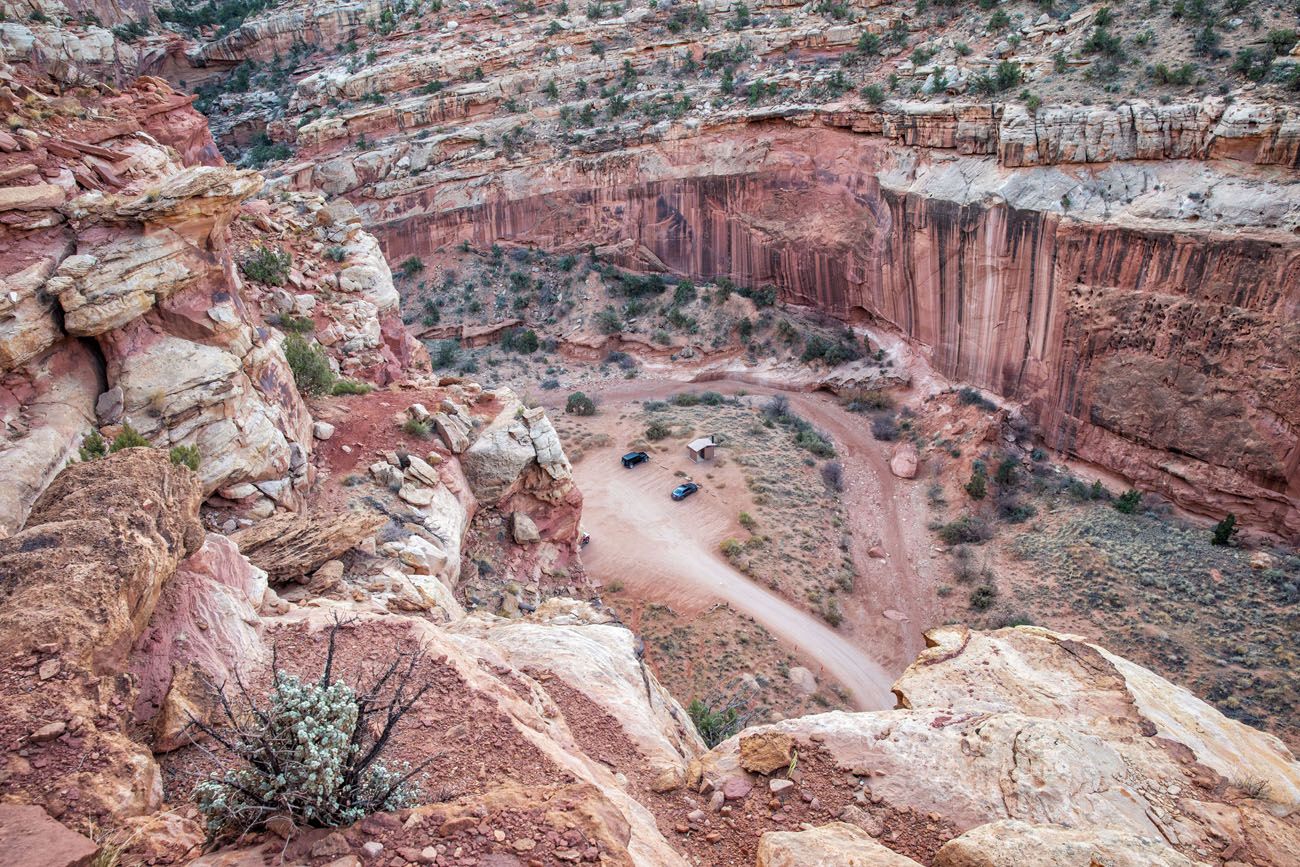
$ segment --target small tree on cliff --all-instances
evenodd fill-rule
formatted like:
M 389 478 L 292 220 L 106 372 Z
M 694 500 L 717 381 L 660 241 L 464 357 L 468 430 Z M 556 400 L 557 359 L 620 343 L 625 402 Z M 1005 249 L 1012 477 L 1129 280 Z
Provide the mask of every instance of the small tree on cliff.
M 213 773 L 195 787 L 194 796 L 205 818 L 210 841 L 228 840 L 261 828 L 274 816 L 289 816 L 296 824 L 314 827 L 336 827 L 351 824 L 372 813 L 399 809 L 419 803 L 418 775 L 438 754 L 413 768 L 403 762 L 389 766 L 381 758 L 401 720 L 432 687 L 430 682 L 417 683 L 424 656 L 418 652 L 400 653 L 367 685 L 357 688 L 333 676 L 337 633 L 348 621 L 336 621 L 330 630 L 323 672 L 318 680 L 308 680 L 278 669 L 273 656 L 274 683 L 264 704 L 254 699 L 242 681 L 236 680 L 238 695 L 233 697 L 224 684 L 215 690 L 225 719 L 212 725 L 191 717 L 191 726 L 204 734 L 235 761 L 233 766 Z

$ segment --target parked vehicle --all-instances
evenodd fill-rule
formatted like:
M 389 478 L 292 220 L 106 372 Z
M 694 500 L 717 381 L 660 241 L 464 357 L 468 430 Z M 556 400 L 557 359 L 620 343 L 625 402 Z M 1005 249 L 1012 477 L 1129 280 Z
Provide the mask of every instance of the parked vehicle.
M 625 454 L 622 458 L 622 463 L 625 468 L 631 468 L 641 463 L 648 462 L 650 458 L 646 452 L 642 451 L 638 451 Z
M 699 491 L 701 486 L 696 483 L 690 481 L 679 486 L 673 490 L 671 496 L 673 500 L 678 501 L 683 500 L 687 497 Z

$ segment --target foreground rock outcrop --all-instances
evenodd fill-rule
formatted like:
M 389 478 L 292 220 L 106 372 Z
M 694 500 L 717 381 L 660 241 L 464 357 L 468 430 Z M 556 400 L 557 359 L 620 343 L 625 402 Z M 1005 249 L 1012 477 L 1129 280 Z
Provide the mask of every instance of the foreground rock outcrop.
M 684 710 L 644 667 L 635 635 L 590 604 L 557 598 L 511 620 L 456 605 L 391 607 L 391 586 L 373 579 L 394 567 L 365 554 L 364 540 L 340 562 L 344 594 L 314 576 L 280 596 L 228 538 L 203 532 L 197 519 L 202 487 L 197 476 L 156 449 L 136 448 L 65 470 L 36 505 L 29 528 L 0 543 L 0 692 L 7 706 L 1 791 L 7 804 L 33 805 L 35 822 L 59 820 L 71 852 L 98 848 L 75 833 L 91 824 L 132 858 L 156 864 L 193 862 L 203 844 L 189 774 L 212 767 L 188 720 L 212 718 L 221 683 L 260 694 L 268 686 L 268 662 L 310 677 L 320 670 L 325 632 L 337 629 L 336 675 L 352 680 L 418 648 L 417 678 L 432 687 L 395 733 L 388 755 L 413 764 L 434 756 L 440 773 L 427 782 L 420 807 L 372 816 L 347 829 L 281 828 L 285 835 L 256 835 L 196 861 L 213 867 L 254 864 L 271 852 L 314 864 L 387 852 L 404 862 L 446 864 L 526 856 L 545 863 L 676 864 L 827 864 L 1010 867 L 1024 863 L 1148 865 L 1291 865 L 1300 857 L 1300 766 L 1278 739 L 1231 721 L 1186 691 L 1092 644 L 1031 626 L 980 634 L 955 625 L 930 631 L 928 648 L 895 684 L 896 710 L 826 713 L 747 728 L 707 752 Z

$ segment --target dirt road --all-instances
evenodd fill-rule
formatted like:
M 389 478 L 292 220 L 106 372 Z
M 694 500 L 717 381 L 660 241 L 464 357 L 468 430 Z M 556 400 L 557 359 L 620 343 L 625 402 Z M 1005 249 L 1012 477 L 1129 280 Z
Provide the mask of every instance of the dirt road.
M 833 437 L 845 470 L 845 499 L 852 532 L 851 552 L 860 583 L 845 606 L 846 623 L 839 631 L 741 574 L 716 552 L 718 541 L 726 535 L 730 510 L 716 508 L 709 489 L 682 503 L 672 503 L 667 494 L 679 481 L 662 463 L 625 472 L 617 462 L 621 443 L 590 452 L 575 470 L 585 497 L 584 523 L 595 540 L 583 555 L 590 572 L 604 581 L 620 581 L 645 598 L 698 610 L 710 601 L 725 601 L 762 624 L 791 648 L 836 677 L 853 693 L 854 703 L 864 708 L 893 707 L 889 685 L 923 646 L 922 630 L 933 623 L 933 589 L 922 576 L 930 576 L 929 568 L 918 569 L 912 557 L 927 557 L 930 546 L 920 512 L 918 482 L 897 483 L 888 468 L 888 452 L 871 438 L 865 418 L 848 413 L 825 395 L 785 392 L 794 410 Z M 766 395 L 778 390 L 747 382 L 715 381 L 697 384 L 640 380 L 608 384 L 592 389 L 612 415 L 637 400 L 661 399 L 687 389 Z M 867 551 L 878 546 L 886 558 L 871 558 Z
M 864 652 L 820 620 L 736 571 L 716 551 L 720 512 L 707 488 L 682 502 L 671 501 L 669 493 L 680 481 L 667 466 L 657 463 L 624 470 L 616 460 L 621 449 L 612 447 L 591 452 L 574 470 L 588 506 L 584 511 L 584 525 L 594 539 L 582 554 L 589 571 L 606 583 L 616 580 L 638 595 L 668 604 L 683 611 L 699 609 L 719 599 L 762 624 L 784 644 L 821 667 L 849 690 L 854 706 L 863 709 L 891 708 L 895 703 L 889 689 L 893 679 Z

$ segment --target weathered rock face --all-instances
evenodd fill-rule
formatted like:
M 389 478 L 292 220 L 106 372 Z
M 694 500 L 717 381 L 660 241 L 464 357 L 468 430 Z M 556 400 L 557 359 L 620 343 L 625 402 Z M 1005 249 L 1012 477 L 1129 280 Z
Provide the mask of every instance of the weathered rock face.
M 213 502 L 255 517 L 299 507 L 310 478 L 311 420 L 283 351 L 284 336 L 270 324 L 291 315 L 319 325 L 318 341 L 340 374 L 387 383 L 428 358 L 400 321 L 392 278 L 374 237 L 362 231 L 351 205 L 329 206 L 320 196 L 288 195 L 270 203 L 248 201 L 263 186 L 260 175 L 223 166 L 203 118 L 163 82 L 145 77 L 122 93 L 103 98 L 86 89 L 78 97 L 41 95 L 54 90 L 48 79 L 19 67 L 28 96 L 13 116 L 23 134 L 0 141 L 0 240 L 12 253 L 0 267 L 0 419 L 0 468 L 15 482 L 0 494 L 0 531 L 20 528 L 30 505 L 91 429 L 101 426 L 110 439 L 127 423 L 158 447 L 197 446 L 205 494 L 239 492 Z M 293 250 L 286 289 L 243 281 L 238 264 L 259 245 Z M 332 274 L 322 267 L 327 243 L 337 250 Z
M 171 464 L 165 452 L 139 447 L 64 470 L 36 504 L 27 529 L 0 543 L 0 656 L 8 660 L 28 660 L 32 688 L 6 695 L 6 718 L 12 721 L 14 735 L 41 746 L 42 769 L 23 763 L 0 784 L 6 794 L 21 802 L 41 804 L 61 817 L 128 816 L 155 811 L 163 798 L 158 768 L 149 752 L 121 732 L 133 694 L 127 674 L 130 649 L 148 625 L 165 583 L 182 559 L 201 546 L 203 534 L 196 518 L 202 490 L 193 472 Z M 82 773 L 86 755 L 98 755 L 94 773 Z M 71 788 L 79 793 L 75 800 L 64 797 Z
M 147 629 L 140 636 L 132 650 L 130 670 L 139 688 L 132 714 L 139 723 L 154 723 L 154 751 L 158 753 L 188 744 L 189 715 L 206 720 L 213 703 L 212 686 L 248 679 L 269 660 L 269 648 L 262 638 L 258 614 L 267 590 L 267 575 L 247 561 L 229 538 L 209 533 L 200 548 L 180 564 L 164 587 Z
M 1212 852 L 1249 863 L 1283 865 L 1300 849 L 1300 827 L 1288 813 L 1300 779 L 1300 766 L 1277 738 L 1244 727 L 1155 675 L 1083 641 L 1029 626 L 978 634 L 959 626 L 929 631 L 929 647 L 894 685 L 900 709 L 864 714 L 829 713 L 743 731 L 705 756 L 700 765 L 705 786 L 721 788 L 744 775 L 745 739 L 778 734 L 791 735 L 800 754 L 821 750 L 860 782 L 865 810 L 850 810 L 845 819 L 873 831 L 886 815 L 927 815 L 951 828 L 931 842 L 946 843 L 933 863 L 947 865 L 1013 864 L 1033 850 L 1035 863 L 1087 864 L 1090 852 L 1104 854 L 1099 863 L 1190 864 Z M 1274 801 L 1253 801 L 1233 791 L 1247 779 L 1263 780 Z

